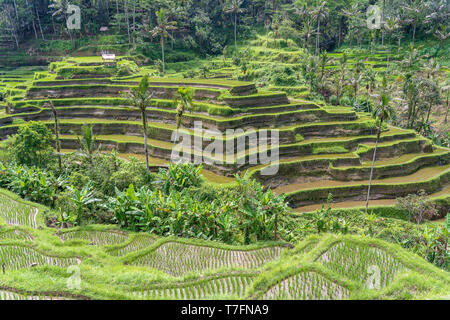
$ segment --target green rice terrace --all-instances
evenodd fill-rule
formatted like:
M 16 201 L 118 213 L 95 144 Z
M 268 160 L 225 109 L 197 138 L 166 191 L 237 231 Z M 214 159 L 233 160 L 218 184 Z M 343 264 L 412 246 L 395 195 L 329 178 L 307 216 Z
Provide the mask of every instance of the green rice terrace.
M 55 210 L 19 200 L 4 190 L 1 195 L 0 259 L 5 272 L 0 276 L 0 299 L 337 299 L 448 297 L 450 281 L 449 275 L 416 256 L 409 256 L 400 246 L 381 241 L 352 236 L 316 236 L 293 246 L 288 242 L 264 242 L 242 246 L 132 232 L 112 226 L 93 225 L 66 229 L 49 228 L 48 211 Z M 376 136 L 376 123 L 367 113 L 355 112 L 351 108 L 330 106 L 288 96 L 283 92 L 258 90 L 253 83 L 243 81 L 164 78 L 149 78 L 149 86 L 154 93 L 148 110 L 148 142 L 152 171 L 167 170 L 173 147 L 171 136 L 176 129 L 176 94 L 179 87 L 192 88 L 192 109 L 183 116 L 181 123 L 187 135 L 194 136 L 194 121 L 201 121 L 209 129 L 252 129 L 219 140 L 226 150 L 226 139 L 237 139 L 265 129 L 277 130 L 279 134 L 279 162 L 268 164 L 249 164 L 251 158 L 269 150 L 259 150 L 247 144 L 244 150 L 234 152 L 234 161 L 223 161 L 225 154 L 217 154 L 203 164 L 204 182 L 216 188 L 230 188 L 234 183 L 234 174 L 246 172 L 276 194 L 284 194 L 293 211 L 287 214 L 295 221 L 297 215 L 318 210 L 332 193 L 335 201 L 329 205 L 338 209 L 364 206 Z M 79 138 L 87 124 L 92 126 L 97 144 L 105 154 L 113 150 L 118 158 L 127 159 L 135 157 L 143 160 L 142 124 L 138 110 L 131 108 L 123 93 L 138 85 L 142 77 L 139 73 L 131 79 L 119 79 L 98 58 L 69 58 L 53 70 L 38 72 L 40 79 L 31 79 L 27 69 L 20 70 L 20 91 L 7 99 L 6 108 L 0 119 L 0 133 L 4 138 L 17 133 L 30 121 L 38 121 L 54 131 L 52 111 L 47 102 L 52 100 L 59 117 L 59 137 L 62 151 L 68 155 L 79 148 Z M 377 160 L 374 166 L 370 207 L 381 214 L 395 207 L 396 199 L 422 189 L 440 203 L 438 216 L 445 216 L 449 194 L 450 150 L 433 144 L 413 131 L 387 125 L 382 131 L 377 147 Z M 81 274 L 81 287 L 67 287 L 76 272 Z M 262 175 L 263 168 L 276 165 L 280 168 L 275 175 Z M 380 278 L 374 279 L 371 272 L 379 272 Z M 199 134 L 208 135 L 205 128 Z M 56 280 L 45 282 L 49 276 Z M 418 289 L 408 290 L 414 284 Z
M 275 1 L 210 0 L 200 1 L 32 1 L 16 0 L 13 4 L 0 0 L 0 300 L 450 300 L 450 251 L 448 247 L 450 223 L 450 133 L 448 120 L 450 89 L 449 12 L 443 1 L 358 1 L 287 0 Z M 65 28 L 65 10 L 71 4 L 81 7 L 82 21 L 88 21 L 79 29 Z M 381 6 L 384 21 L 378 29 L 366 28 L 366 15 L 374 5 Z

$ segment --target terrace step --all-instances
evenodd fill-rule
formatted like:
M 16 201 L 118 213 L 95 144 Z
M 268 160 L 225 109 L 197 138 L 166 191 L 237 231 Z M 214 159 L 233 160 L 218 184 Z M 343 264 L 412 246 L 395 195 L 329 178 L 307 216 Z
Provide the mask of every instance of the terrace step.
M 275 194 L 285 193 L 289 201 L 291 206 L 295 208 L 320 203 L 326 200 L 330 192 L 334 195 L 337 202 L 350 201 L 364 201 L 367 194 L 368 181 L 340 181 L 324 179 L 314 181 L 287 185 L 274 189 Z M 393 199 L 400 196 L 404 196 L 422 189 L 429 193 L 433 193 L 438 191 L 450 182 L 450 165 L 423 168 L 412 174 L 400 177 L 393 177 L 373 180 L 371 190 L 371 200 L 388 199 Z
M 346 201 L 342 202 L 334 202 L 329 205 L 332 209 L 345 208 L 364 208 L 366 203 L 365 201 Z M 373 207 L 386 206 L 395 206 L 396 202 L 396 199 L 382 199 L 378 200 L 369 200 L 369 208 Z M 316 211 L 321 209 L 323 203 L 305 206 L 302 206 L 295 208 L 295 212 L 300 213 L 307 213 Z M 450 185 L 447 185 L 437 192 L 428 195 L 431 199 L 446 195 L 450 195 Z M 327 205 L 325 201 L 325 207 Z
M 439 165 L 444 165 L 450 163 L 450 150 L 442 149 L 432 153 L 406 154 L 395 159 L 389 158 L 388 160 L 375 162 L 373 173 L 373 179 L 379 179 L 407 175 L 412 173 L 423 167 Z M 333 179 L 342 181 L 357 180 L 365 180 L 369 179 L 371 168 L 367 162 L 362 166 L 345 166 L 337 168 L 331 163 L 328 172 Z
M 272 123 L 274 127 L 277 127 L 298 122 L 304 122 L 339 121 L 337 120 L 349 121 L 356 120 L 356 113 L 331 113 L 322 109 L 314 109 L 310 110 L 301 110 L 278 113 L 257 114 L 245 115 L 234 117 L 207 116 L 190 113 L 184 113 L 182 120 L 182 124 L 189 128 L 194 127 L 194 121 L 202 121 L 204 127 L 211 129 L 215 129 L 222 130 L 240 128 L 267 128 L 267 123 Z M 115 109 L 96 107 L 97 108 L 81 107 L 77 108 L 71 107 L 58 107 L 58 115 L 60 119 L 81 118 L 93 118 L 124 120 L 139 120 L 141 116 L 137 109 L 121 108 L 113 108 Z M 20 118 L 26 121 L 35 120 L 44 120 L 51 119 L 52 114 L 50 109 L 42 109 L 42 111 L 23 114 L 16 114 L 12 117 L 4 117 L 0 118 L 0 125 L 4 125 L 11 124 L 14 118 Z M 149 121 L 157 121 L 167 123 L 175 123 L 176 110 L 152 109 L 147 112 Z
M 433 152 L 433 148 L 430 142 L 423 138 L 412 138 L 414 139 L 409 139 L 393 141 L 378 143 L 376 154 L 376 159 L 389 158 L 404 155 L 404 154 L 425 152 L 429 153 Z M 359 145 L 356 152 L 360 157 L 364 161 L 372 160 L 375 146 L 375 143 L 366 142 Z

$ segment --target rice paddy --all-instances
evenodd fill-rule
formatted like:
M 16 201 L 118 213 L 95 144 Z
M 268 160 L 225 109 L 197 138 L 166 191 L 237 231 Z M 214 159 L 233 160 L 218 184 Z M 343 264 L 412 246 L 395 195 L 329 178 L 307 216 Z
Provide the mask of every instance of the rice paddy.
M 24 268 L 29 268 L 46 265 L 52 266 L 56 266 L 65 268 L 71 265 L 77 265 L 80 261 L 75 257 L 69 258 L 47 255 L 33 248 L 21 245 L 14 245 L 0 244 L 0 260 L 6 271 L 18 270 Z
M 147 266 L 164 271 L 173 276 L 180 276 L 186 273 L 218 269 L 228 267 L 257 268 L 268 261 L 278 258 L 283 249 L 279 246 L 271 246 L 259 249 L 251 250 L 228 250 L 217 248 L 187 244 L 175 242 L 166 242 L 150 253 L 142 255 L 131 262 L 134 265 L 138 265 Z
M 128 235 L 124 232 L 114 231 L 101 231 L 77 230 L 73 230 L 75 231 L 63 232 L 58 234 L 58 235 L 62 241 L 80 240 L 84 240 L 88 241 L 92 245 L 96 245 L 100 246 L 118 244 L 123 242 L 127 240 Z

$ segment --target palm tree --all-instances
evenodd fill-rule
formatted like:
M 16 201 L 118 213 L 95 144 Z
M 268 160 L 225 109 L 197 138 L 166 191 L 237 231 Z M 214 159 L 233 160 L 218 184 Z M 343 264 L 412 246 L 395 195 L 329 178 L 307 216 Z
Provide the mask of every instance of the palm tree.
M 446 125 L 448 118 L 449 106 L 450 88 L 450 82 L 447 82 L 447 84 L 441 88 L 441 91 L 446 93 L 446 113 L 445 117 L 444 122 Z
M 396 19 L 394 18 L 388 18 L 384 24 L 383 22 L 383 30 L 386 30 L 389 39 L 388 42 L 388 50 L 387 63 L 386 72 L 388 75 L 389 71 L 389 65 L 391 50 L 391 41 L 392 35 L 395 30 L 399 28 L 399 26 Z M 384 34 L 383 32 L 383 36 L 384 38 Z
M 427 115 L 425 120 L 424 117 L 425 114 L 422 114 L 421 119 L 422 119 L 417 131 L 420 132 L 424 129 L 424 124 L 428 123 L 431 112 L 433 105 L 441 103 L 440 96 L 440 92 L 438 86 L 435 81 L 428 79 L 422 79 L 419 84 L 420 99 L 423 103 L 424 107 L 427 105 Z M 425 112 L 425 108 L 424 109 Z
M 439 28 L 437 28 L 433 34 L 440 42 L 440 49 L 442 49 L 446 41 L 450 36 L 450 32 L 448 32 L 447 27 L 446 25 L 440 25 Z
M 334 59 L 329 56 L 326 50 L 323 50 L 320 55 L 319 58 L 319 62 L 321 70 L 320 78 L 320 82 L 324 80 L 325 72 L 325 68 L 328 64 L 332 64 L 334 61 Z
M 359 91 L 360 83 L 362 82 L 364 74 L 363 72 L 365 68 L 365 65 L 362 59 L 363 58 L 357 58 L 357 59 L 353 67 L 353 74 L 350 82 L 353 88 L 354 92 L 354 96 L 356 100 L 357 107 L 359 108 Z
M 384 35 L 385 27 L 384 29 L 385 19 L 385 12 L 386 4 L 386 0 L 383 0 L 382 13 L 381 21 L 382 27 L 382 46 L 384 46 Z
M 157 20 L 157 24 L 151 31 L 151 36 L 154 37 L 159 36 L 161 45 L 162 55 L 162 73 L 164 77 L 165 71 L 165 37 L 173 38 L 169 31 L 176 29 L 176 21 L 169 21 L 167 12 L 163 7 L 158 11 L 156 11 Z
M 181 126 L 182 118 L 183 114 L 185 110 L 191 110 L 192 108 L 193 95 L 194 91 L 190 88 L 179 88 L 177 92 L 177 93 L 179 100 L 176 110 L 176 136 L 173 145 L 173 150 L 178 137 L 178 131 Z
M 141 117 L 143 125 L 144 147 L 146 162 L 147 173 L 150 173 L 149 166 L 148 152 L 147 139 L 147 123 L 146 110 L 150 103 L 153 97 L 153 93 L 150 88 L 149 83 L 148 75 L 145 75 L 141 80 L 138 86 L 133 88 L 129 92 L 125 94 L 129 104 L 141 111 Z
M 241 7 L 243 3 L 243 0 L 230 0 L 224 8 L 225 13 L 230 13 L 234 14 L 234 41 L 236 53 L 237 53 L 237 16 L 245 10 L 241 8 Z
M 306 49 L 308 49 L 309 45 L 309 40 L 311 37 L 314 31 L 313 22 L 308 16 L 307 18 L 305 18 L 301 32 L 304 37 L 304 44 L 303 48 Z
M 392 107 L 389 106 L 390 98 L 388 94 L 387 79 L 386 74 L 383 77 L 383 88 L 379 105 L 376 108 L 373 113 L 373 116 L 379 120 L 378 130 L 377 131 L 377 136 L 373 156 L 370 174 L 365 211 L 365 214 L 367 214 L 372 180 L 374 164 L 375 164 L 377 148 L 379 141 L 381 133 L 383 123 L 389 120 L 394 111 L 393 111 Z
M 68 17 L 68 9 L 70 4 L 69 0 L 54 0 L 52 4 L 49 5 L 49 8 L 52 8 L 57 11 L 53 12 L 52 17 L 55 16 L 63 16 L 65 21 L 67 21 Z M 70 39 L 73 45 L 73 39 L 72 34 L 70 29 L 67 29 Z
M 337 105 L 341 104 L 340 103 L 340 98 L 346 84 L 347 61 L 347 55 L 345 52 L 339 60 L 338 69 L 339 71 L 335 73 L 334 84 L 335 85 L 336 97 Z
M 328 16 L 329 14 L 327 6 L 326 8 L 327 2 L 324 0 L 318 0 L 318 4 L 317 5 L 312 12 L 313 15 L 317 21 L 317 27 L 316 48 L 315 53 L 316 57 L 319 53 L 320 35 L 320 25 L 321 21 L 325 20 Z
M 343 10 L 343 16 L 347 17 L 349 26 L 349 33 L 348 33 L 350 37 L 350 47 L 352 47 L 352 43 L 354 32 L 352 31 L 355 31 L 358 35 L 360 28 L 359 29 L 360 23 L 359 4 L 355 2 L 350 8 L 346 9 Z M 359 34 L 358 37 L 359 39 Z
M 84 124 L 82 127 L 82 133 L 81 140 L 78 135 L 77 138 L 80 148 L 77 153 L 79 155 L 87 159 L 89 163 L 93 166 L 93 159 L 101 148 L 101 144 L 95 149 L 96 142 L 96 138 L 93 132 L 93 124 Z
M 415 42 L 415 38 L 417 26 L 422 19 L 423 19 L 424 5 L 422 0 L 410 0 L 409 4 L 404 7 L 407 15 L 406 22 L 412 24 L 413 30 L 412 45 L 414 46 Z

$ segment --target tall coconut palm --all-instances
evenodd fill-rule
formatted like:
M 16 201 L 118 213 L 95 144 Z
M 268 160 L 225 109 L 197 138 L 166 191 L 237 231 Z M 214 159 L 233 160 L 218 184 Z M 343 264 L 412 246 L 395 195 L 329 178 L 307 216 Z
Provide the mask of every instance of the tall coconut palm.
M 327 6 L 327 2 L 324 0 L 318 0 L 317 6 L 313 9 L 312 13 L 315 18 L 317 21 L 317 29 L 316 46 L 315 53 L 316 57 L 319 53 L 320 35 L 321 20 L 322 21 L 323 21 L 328 17 L 329 13 Z
M 182 119 L 183 113 L 187 110 L 191 110 L 192 108 L 193 94 L 194 93 L 192 89 L 190 88 L 179 88 L 177 92 L 178 99 L 178 102 L 176 110 L 176 134 L 173 145 L 173 150 L 178 139 L 178 131 L 181 126 Z
M 407 103 L 408 109 L 407 128 L 412 128 L 414 124 L 416 112 L 416 108 L 419 101 L 419 91 L 418 82 L 416 78 L 410 73 L 405 75 L 405 79 L 403 85 L 402 92 L 404 99 Z
M 373 116 L 379 121 L 378 126 L 376 141 L 375 145 L 370 173 L 366 204 L 365 209 L 365 214 L 367 214 L 370 196 L 371 184 L 372 183 L 373 171 L 376 158 L 376 154 L 379 141 L 382 129 L 383 123 L 389 120 L 394 112 L 392 108 L 389 104 L 390 102 L 390 98 L 388 93 L 387 82 L 387 78 L 384 74 L 383 81 L 383 87 L 382 92 L 380 96 L 380 102 L 373 112 Z
M 398 24 L 396 19 L 394 18 L 388 18 L 384 24 L 383 25 L 383 30 L 385 30 L 388 35 L 388 52 L 387 61 L 386 72 L 388 75 L 389 71 L 389 66 L 391 50 L 391 40 L 393 32 L 399 28 L 399 24 Z M 384 32 L 383 35 L 384 37 Z
M 309 47 L 309 40 L 311 37 L 314 31 L 313 22 L 309 17 L 306 17 L 304 21 L 303 26 L 301 32 L 304 38 L 304 43 L 303 47 L 304 49 L 308 49 Z
M 407 16 L 405 21 L 411 24 L 413 29 L 412 44 L 414 47 L 417 26 L 424 17 L 425 5 L 422 0 L 410 0 L 408 4 L 404 7 L 406 11 Z
M 440 25 L 439 28 L 437 28 L 433 34 L 438 41 L 439 39 L 440 45 L 440 49 L 442 49 L 446 41 L 450 36 L 450 32 L 448 30 L 446 25 Z
M 245 10 L 241 8 L 241 7 L 243 3 L 243 0 L 231 0 L 225 5 L 224 10 L 227 14 L 228 13 L 234 14 L 234 41 L 236 53 L 237 53 L 237 16 Z
M 336 97 L 336 104 L 339 105 L 340 103 L 340 99 L 343 91 L 347 83 L 346 81 L 347 65 L 347 54 L 344 52 L 341 58 L 339 58 L 338 63 L 338 70 L 335 74 L 334 77 L 334 81 Z
M 52 15 L 52 17 L 55 16 L 63 16 L 66 22 L 69 16 L 68 11 L 70 3 L 69 0 L 54 0 L 49 6 L 49 8 L 51 8 L 55 10 Z M 73 38 L 72 33 L 70 29 L 67 29 L 70 39 L 73 45 Z
M 154 37 L 160 36 L 160 41 L 162 53 L 162 75 L 165 76 L 165 38 L 168 37 L 173 39 L 172 35 L 168 32 L 177 29 L 175 21 L 169 21 L 169 16 L 167 12 L 163 7 L 158 11 L 156 11 L 157 20 L 157 24 L 151 31 L 151 36 Z
M 147 124 L 146 109 L 150 104 L 154 94 L 151 89 L 149 85 L 149 80 L 146 74 L 141 80 L 138 86 L 133 88 L 127 93 L 124 93 L 128 103 L 132 106 L 140 110 L 143 125 L 144 145 L 144 150 L 145 154 L 146 162 L 147 173 L 150 173 L 149 166 L 147 138 Z
M 384 26 L 385 22 L 385 14 L 386 4 L 386 0 L 383 0 L 382 11 L 381 21 L 382 25 L 382 37 L 381 35 L 382 46 L 384 46 L 385 30 Z

